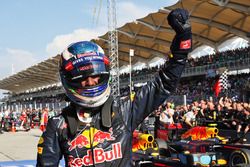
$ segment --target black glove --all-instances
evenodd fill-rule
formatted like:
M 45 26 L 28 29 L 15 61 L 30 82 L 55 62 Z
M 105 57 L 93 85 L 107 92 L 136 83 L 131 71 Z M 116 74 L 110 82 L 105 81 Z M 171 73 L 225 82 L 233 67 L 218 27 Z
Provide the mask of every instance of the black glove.
M 189 14 L 187 10 L 178 8 L 173 10 L 169 13 L 169 14 L 167 18 L 169 25 L 175 30 L 176 34 L 180 34 L 188 31 L 191 32 L 191 26 L 189 20 Z
M 173 55 L 172 58 L 177 59 L 175 60 L 185 59 L 187 58 L 187 54 L 192 50 L 192 38 L 191 25 L 189 21 L 189 15 L 187 10 L 177 8 L 179 9 L 175 9 L 170 12 L 167 18 L 169 25 L 175 30 L 176 34 L 176 35 L 173 40 L 170 49 Z

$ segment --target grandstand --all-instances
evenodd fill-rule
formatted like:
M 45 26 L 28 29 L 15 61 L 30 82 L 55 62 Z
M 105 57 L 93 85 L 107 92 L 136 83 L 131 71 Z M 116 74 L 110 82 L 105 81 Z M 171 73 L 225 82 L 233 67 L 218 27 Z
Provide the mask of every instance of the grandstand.
M 119 63 L 120 67 L 128 65 L 129 61 L 129 49 L 135 49 L 135 55 L 132 60 L 133 65 L 139 62 L 147 63 L 156 57 L 164 58 L 169 51 L 172 40 L 174 36 L 174 32 L 167 23 L 166 16 L 172 9 L 179 8 L 186 8 L 190 13 L 193 36 L 193 50 L 197 49 L 202 46 L 206 45 L 215 49 L 216 53 L 212 55 L 207 55 L 200 58 L 190 59 L 188 64 L 182 76 L 183 78 L 181 88 L 185 88 L 187 83 L 191 80 L 196 84 L 194 78 L 197 78 L 197 82 L 208 78 L 212 78 L 208 86 L 212 86 L 215 76 L 219 73 L 219 69 L 223 68 L 227 68 L 230 72 L 238 74 L 243 70 L 250 70 L 250 47 L 218 53 L 218 47 L 225 41 L 234 37 L 241 37 L 249 42 L 250 19 L 249 0 L 231 0 L 223 6 L 221 6 L 211 0 L 187 0 L 180 1 L 175 5 L 168 7 L 164 7 L 157 12 L 148 14 L 146 17 L 138 19 L 136 21 L 128 23 L 123 26 L 118 28 L 119 50 Z M 59 83 L 58 67 L 59 55 L 56 56 L 30 67 L 16 74 L 7 77 L 0 80 L 0 89 L 8 90 L 12 94 L 2 100 L 3 103 L 0 109 L 7 108 L 39 107 L 48 106 L 52 108 L 60 108 L 68 104 L 64 100 L 63 90 Z M 150 69 L 144 69 L 140 71 L 133 71 L 133 84 L 142 84 L 152 79 L 158 68 L 155 67 Z M 249 74 L 246 74 L 244 80 L 237 95 L 249 102 L 249 96 L 250 89 L 249 82 Z M 98 43 L 108 53 L 108 33 L 92 41 Z M 128 74 L 121 74 L 120 87 L 126 95 L 126 90 L 129 84 Z M 188 92 L 178 90 L 176 95 L 183 95 Z M 203 97 L 212 96 L 210 92 Z M 190 96 L 191 99 L 196 96 Z

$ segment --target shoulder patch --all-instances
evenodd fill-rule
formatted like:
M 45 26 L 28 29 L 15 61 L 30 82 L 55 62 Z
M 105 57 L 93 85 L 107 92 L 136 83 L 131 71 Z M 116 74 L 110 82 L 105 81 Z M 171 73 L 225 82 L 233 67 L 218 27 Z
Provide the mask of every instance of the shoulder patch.
M 44 141 L 43 137 L 40 137 L 39 142 L 38 140 L 38 144 L 42 144 Z
M 43 147 L 38 147 L 38 151 L 37 149 L 38 154 L 42 154 L 43 150 Z
M 191 47 L 191 39 L 189 39 L 187 40 L 181 41 L 180 44 L 180 49 L 190 49 Z

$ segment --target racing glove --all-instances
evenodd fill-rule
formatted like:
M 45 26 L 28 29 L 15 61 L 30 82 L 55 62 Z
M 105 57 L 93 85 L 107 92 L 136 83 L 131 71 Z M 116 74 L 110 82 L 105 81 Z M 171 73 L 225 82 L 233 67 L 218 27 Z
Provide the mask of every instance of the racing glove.
M 192 38 L 191 25 L 189 19 L 189 14 L 187 10 L 178 8 L 173 10 L 169 13 L 169 14 L 167 18 L 169 25 L 173 28 L 176 33 L 176 34 L 173 40 L 170 48 L 172 55 L 170 55 L 170 61 L 171 59 L 178 60 L 185 60 L 187 59 L 187 55 L 192 49 Z

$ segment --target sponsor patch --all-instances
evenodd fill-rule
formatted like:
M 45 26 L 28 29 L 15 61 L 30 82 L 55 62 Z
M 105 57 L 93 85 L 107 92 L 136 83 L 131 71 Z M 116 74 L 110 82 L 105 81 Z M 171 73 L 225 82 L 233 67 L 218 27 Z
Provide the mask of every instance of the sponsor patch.
M 103 59 L 103 57 L 98 55 L 93 55 L 95 56 L 89 56 L 81 57 L 77 59 L 72 62 L 73 65 L 76 65 L 83 62 L 96 61 L 102 61 Z
M 94 68 L 98 68 L 98 65 L 94 64 L 95 65 L 90 64 L 90 65 L 80 67 L 79 69 L 80 71 L 84 71 L 89 70 Z
M 189 40 L 181 41 L 180 44 L 180 49 L 190 49 L 191 47 L 191 39 L 187 39 Z
M 40 137 L 38 144 L 42 144 L 44 141 L 43 137 Z
M 69 166 L 79 167 L 84 166 L 92 166 L 94 163 L 97 164 L 108 162 L 115 160 L 120 159 L 122 158 L 121 143 L 119 142 L 112 144 L 112 149 L 107 151 L 101 148 L 97 148 L 93 149 L 93 154 L 92 152 L 89 148 L 89 150 L 87 150 L 87 154 L 85 155 L 81 158 L 75 158 L 71 156 L 69 159 Z
M 69 151 L 71 151 L 76 148 L 81 148 L 85 147 L 86 148 L 91 148 L 91 144 L 93 146 L 95 146 L 100 143 L 102 143 L 106 141 L 114 141 L 115 139 L 115 137 L 111 135 L 113 134 L 112 129 L 111 127 L 109 130 L 109 132 L 105 132 L 94 128 L 89 129 L 91 130 L 86 130 L 79 135 L 74 139 L 72 141 L 68 141 L 69 149 Z M 90 137 L 91 135 L 91 139 Z
M 77 54 L 77 58 L 85 57 L 86 56 L 97 55 L 97 53 L 95 52 L 89 52 L 85 53 Z
M 42 154 L 43 150 L 43 147 L 38 147 L 38 151 L 37 149 L 38 154 Z
M 67 71 L 71 71 L 74 67 L 72 63 L 73 62 L 70 62 L 66 64 L 65 67 L 66 72 Z

